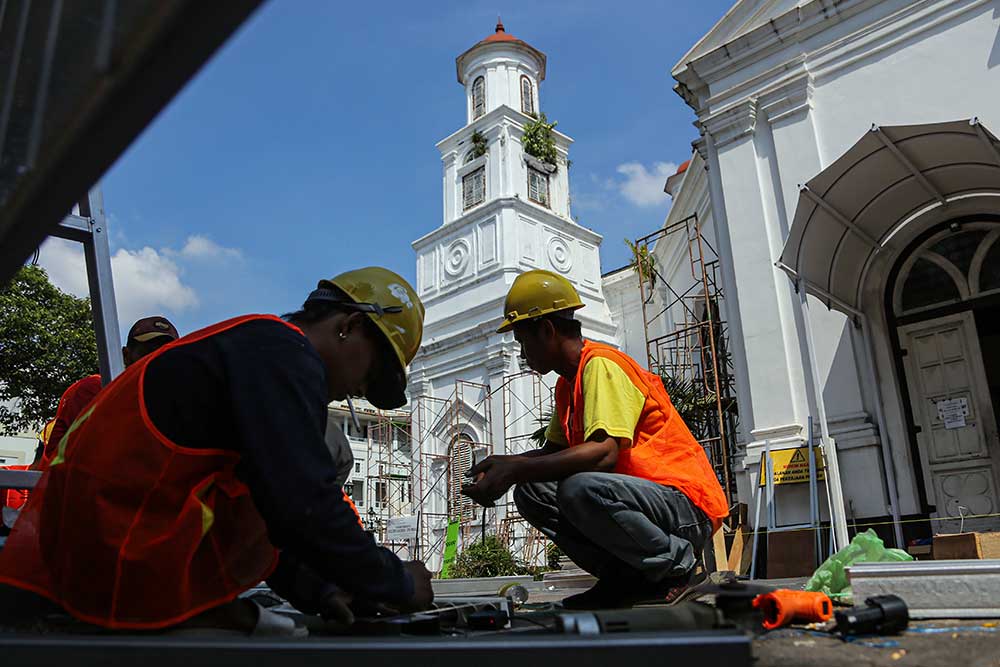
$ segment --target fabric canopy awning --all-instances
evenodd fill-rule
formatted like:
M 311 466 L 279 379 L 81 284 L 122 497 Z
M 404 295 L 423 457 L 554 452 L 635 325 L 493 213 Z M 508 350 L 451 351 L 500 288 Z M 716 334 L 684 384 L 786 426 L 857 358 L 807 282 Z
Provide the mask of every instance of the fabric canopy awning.
M 885 127 L 875 126 L 830 166 L 800 188 L 800 194 L 789 235 L 778 264 L 791 278 L 831 307 L 855 315 L 861 310 L 861 278 L 874 255 L 885 248 L 899 225 L 921 211 L 965 195 L 988 192 L 1000 193 L 1000 146 L 996 137 L 975 119 L 932 124 Z

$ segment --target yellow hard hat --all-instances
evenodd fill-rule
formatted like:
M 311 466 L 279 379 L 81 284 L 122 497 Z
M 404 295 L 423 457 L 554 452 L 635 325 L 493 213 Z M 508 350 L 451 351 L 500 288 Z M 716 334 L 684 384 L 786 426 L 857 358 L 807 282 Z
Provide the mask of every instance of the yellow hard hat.
M 584 306 L 578 293 L 567 279 L 555 273 L 544 270 L 532 270 L 521 274 L 516 278 L 506 297 L 504 307 L 504 321 L 497 331 L 499 333 L 510 331 L 516 323 L 534 319 L 557 312 L 578 310 Z
M 47 444 L 50 436 L 55 424 L 55 419 L 53 418 L 47 422 L 41 431 L 37 435 L 37 439 L 43 443 Z
M 398 366 L 392 365 L 386 368 L 387 376 L 368 391 L 366 398 L 377 407 L 387 409 L 399 407 L 405 403 L 405 370 L 418 351 L 422 338 L 425 308 L 412 286 L 403 278 L 390 270 L 380 267 L 366 267 L 342 273 L 332 279 L 319 281 L 317 288 L 306 301 L 319 300 L 343 301 L 332 288 L 338 289 L 352 300 L 351 307 L 366 313 L 386 338 L 398 362 Z

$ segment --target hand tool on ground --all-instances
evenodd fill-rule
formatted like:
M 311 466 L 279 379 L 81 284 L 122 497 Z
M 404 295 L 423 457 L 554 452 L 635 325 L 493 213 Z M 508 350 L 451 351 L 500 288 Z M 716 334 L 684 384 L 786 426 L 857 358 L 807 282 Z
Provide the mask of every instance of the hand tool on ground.
M 909 613 L 906 603 L 896 595 L 882 595 L 867 598 L 864 605 L 845 610 L 835 612 L 837 632 L 843 635 L 872 634 L 886 635 L 900 633 L 908 627 Z
M 763 626 L 765 630 L 771 630 L 795 623 L 802 624 L 827 621 L 833 616 L 832 602 L 826 594 L 820 592 L 798 591 L 781 589 L 760 595 L 754 598 L 753 605 L 763 613 Z

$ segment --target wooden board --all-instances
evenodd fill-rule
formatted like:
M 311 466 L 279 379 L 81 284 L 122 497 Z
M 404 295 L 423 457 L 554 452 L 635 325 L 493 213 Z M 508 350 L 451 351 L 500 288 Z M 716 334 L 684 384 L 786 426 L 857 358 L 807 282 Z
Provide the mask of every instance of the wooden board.
M 962 533 L 946 535 L 935 535 L 933 541 L 933 559 L 938 560 L 965 559 L 995 559 L 1000 558 L 1000 532 L 990 532 L 988 533 Z
M 767 578 L 787 578 L 809 576 L 816 570 L 815 561 L 815 535 L 813 530 L 805 529 L 770 533 L 767 537 Z
M 726 557 L 725 538 L 723 529 L 721 528 L 713 534 L 713 548 L 716 571 L 724 571 L 728 568 Z
M 727 565 L 729 570 L 739 573 L 740 571 L 741 560 L 744 549 L 744 542 L 752 539 L 752 535 L 745 532 L 744 526 L 741 525 L 737 527 L 729 554 Z

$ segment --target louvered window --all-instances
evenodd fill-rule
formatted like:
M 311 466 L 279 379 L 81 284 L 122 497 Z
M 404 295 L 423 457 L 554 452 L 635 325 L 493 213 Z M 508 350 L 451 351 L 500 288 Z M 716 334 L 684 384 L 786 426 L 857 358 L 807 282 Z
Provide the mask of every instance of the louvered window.
M 529 166 L 528 171 L 528 195 L 530 200 L 547 207 L 550 205 L 548 175 Z
M 474 509 L 474 502 L 468 497 L 461 494 L 461 488 L 465 480 L 465 474 L 473 465 L 473 452 L 471 438 L 464 433 L 457 436 L 452 442 L 449 458 L 449 517 L 465 521 L 473 519 Z
M 485 201 L 485 167 L 481 167 L 462 177 L 463 203 L 463 210 L 467 210 Z
M 480 76 L 473 82 L 472 93 L 473 119 L 476 119 L 485 114 L 485 81 L 484 77 Z
M 529 115 L 534 115 L 534 102 L 532 85 L 530 79 L 526 76 L 521 76 L 521 92 L 522 112 Z

